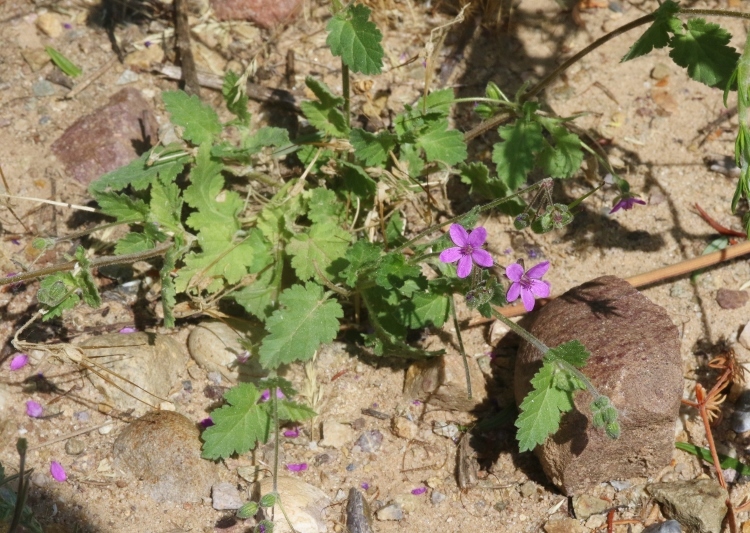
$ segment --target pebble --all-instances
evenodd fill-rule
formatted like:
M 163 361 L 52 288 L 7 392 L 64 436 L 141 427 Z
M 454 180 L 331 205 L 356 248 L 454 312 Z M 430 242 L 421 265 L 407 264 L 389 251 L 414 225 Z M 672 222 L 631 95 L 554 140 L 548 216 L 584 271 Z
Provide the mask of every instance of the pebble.
M 36 23 L 37 28 L 51 38 L 54 39 L 60 36 L 63 32 L 63 26 L 58 15 L 49 12 L 40 14 L 37 18 Z
M 735 410 L 732 416 L 731 428 L 737 433 L 742 433 L 750 431 L 750 390 L 746 390 L 742 392 L 735 405 Z
M 404 514 L 402 509 L 400 505 L 396 503 L 392 503 L 380 509 L 376 512 L 376 516 L 378 520 L 383 521 L 399 521 L 404 518 Z
M 746 349 L 750 350 L 750 320 L 743 328 L 741 333 L 738 338 L 738 342 Z
M 397 436 L 401 438 L 410 440 L 416 437 L 418 432 L 418 428 L 417 424 L 403 417 L 394 417 L 391 422 L 391 428 L 393 433 Z
M 600 514 L 606 511 L 611 505 L 611 503 L 593 495 L 584 493 L 573 497 L 572 502 L 573 508 L 576 518 L 585 520 L 591 516 Z
M 373 533 L 372 522 L 372 514 L 367 501 L 361 491 L 353 487 L 349 491 L 346 509 L 346 526 L 349 533 Z
M 741 290 L 733 290 L 722 288 L 717 291 L 716 300 L 719 306 L 723 309 L 737 309 L 746 305 L 750 296 L 747 291 Z
M 124 64 L 137 70 L 142 71 L 146 71 L 150 69 L 152 65 L 164 62 L 165 54 L 161 46 L 155 45 L 140 50 L 136 50 L 125 57 Z
M 244 502 L 238 489 L 232 483 L 224 482 L 213 484 L 211 491 L 212 497 L 212 507 L 216 510 L 235 510 L 240 508 Z
M 433 490 L 433 491 L 430 497 L 432 504 L 437 505 L 441 503 L 446 500 L 447 496 L 439 491 Z
M 657 63 L 657 65 L 652 69 L 650 74 L 652 79 L 659 80 L 663 79 L 671 74 L 670 68 L 663 63 Z
M 301 0 L 256 0 L 250 1 L 228 0 L 210 0 L 215 15 L 220 21 L 233 20 L 249 20 L 263 28 L 270 29 L 280 24 L 289 22 L 294 19 L 299 12 L 302 4 Z
M 115 469 L 120 469 L 130 473 L 141 481 L 145 493 L 157 502 L 185 503 L 190 502 L 200 502 L 210 494 L 211 488 L 219 473 L 219 468 L 216 463 L 202 459 L 200 433 L 193 421 L 182 415 L 171 411 L 153 411 L 129 424 L 120 434 L 114 444 Z
M 22 49 L 21 54 L 34 73 L 42 69 L 45 65 L 51 61 L 51 59 L 44 49 L 40 48 L 33 48 L 29 49 Z
M 53 84 L 46 80 L 42 79 L 37 81 L 32 84 L 32 92 L 35 97 L 44 97 L 51 96 L 55 94 L 55 88 Z
M 451 423 L 438 421 L 433 421 L 433 432 L 437 435 L 449 438 L 454 439 L 459 436 L 460 431 L 458 427 L 455 423 Z
M 518 490 L 522 498 L 529 498 L 537 493 L 537 485 L 531 481 L 527 481 L 520 485 Z
M 133 71 L 127 68 L 119 77 L 116 82 L 116 85 L 124 85 L 135 82 L 139 79 L 138 74 Z
M 354 439 L 354 432 L 349 425 L 330 420 L 325 420 L 322 425 L 322 432 L 323 438 L 319 443 L 320 446 L 338 449 L 343 447 Z
M 643 529 L 642 533 L 683 533 L 679 522 L 675 520 L 667 520 L 667 521 L 651 525 Z
M 284 510 L 297 533 L 325 533 L 327 529 L 325 520 L 331 501 L 327 494 L 318 488 L 301 480 L 287 476 L 279 476 L 277 482 L 278 492 L 282 495 Z M 274 533 L 292 533 L 279 507 L 273 509 L 263 509 L 261 513 L 267 516 L 275 516 Z M 253 486 L 252 500 L 258 501 L 261 495 L 271 492 L 273 485 L 273 481 L 269 476 Z
M 709 479 L 698 479 L 687 481 L 678 481 L 670 483 L 658 483 L 647 485 L 646 490 L 660 506 L 663 514 L 666 518 L 677 520 L 689 531 L 694 531 L 704 533 L 720 533 L 722 523 L 727 511 L 726 502 L 728 495 L 726 490 L 721 488 L 716 481 Z
M 43 487 L 49 484 L 51 478 L 46 474 L 40 471 L 36 471 L 31 474 L 31 482 L 35 485 L 39 487 Z
M 578 520 L 571 518 L 563 518 L 559 519 L 553 519 L 547 522 L 544 526 L 544 531 L 547 533 L 585 533 L 588 531 Z
M 98 429 L 98 433 L 102 435 L 106 435 L 110 433 L 112 430 L 114 426 L 112 423 L 108 423 Z
M 383 437 L 382 433 L 378 430 L 369 430 L 365 432 L 357 439 L 356 444 L 363 452 L 370 453 L 374 453 L 378 451 L 382 445 Z
M 66 442 L 65 446 L 65 450 L 67 454 L 72 455 L 79 455 L 84 451 L 85 447 L 83 441 L 75 438 L 71 438 Z

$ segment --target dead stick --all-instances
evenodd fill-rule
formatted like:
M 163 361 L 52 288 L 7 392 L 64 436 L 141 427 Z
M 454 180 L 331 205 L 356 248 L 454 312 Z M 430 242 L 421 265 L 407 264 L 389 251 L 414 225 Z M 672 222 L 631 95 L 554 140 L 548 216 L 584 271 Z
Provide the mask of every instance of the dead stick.
M 659 281 L 683 275 L 739 257 L 750 253 L 750 240 L 742 243 L 705 255 L 686 260 L 680 263 L 664 267 L 628 278 L 625 280 L 636 288 L 643 287 Z M 507 317 L 513 317 L 520 316 L 526 313 L 522 303 L 510 306 L 496 308 L 498 312 Z M 470 325 L 476 325 L 487 322 L 492 321 L 486 318 L 483 322 L 477 321 Z M 545 305 L 549 299 L 537 300 L 538 304 Z
M 117 62 L 118 58 L 115 56 L 105 63 L 101 68 L 79 83 L 63 97 L 66 99 L 71 99 L 76 97 L 81 92 L 87 88 L 90 84 L 101 76 L 106 72 Z
M 189 25 L 187 7 L 187 0 L 174 0 L 174 6 L 176 45 L 182 70 L 182 78 L 185 92 L 190 95 L 195 95 L 200 97 L 200 85 L 198 81 L 195 62 L 191 47 L 190 29 Z

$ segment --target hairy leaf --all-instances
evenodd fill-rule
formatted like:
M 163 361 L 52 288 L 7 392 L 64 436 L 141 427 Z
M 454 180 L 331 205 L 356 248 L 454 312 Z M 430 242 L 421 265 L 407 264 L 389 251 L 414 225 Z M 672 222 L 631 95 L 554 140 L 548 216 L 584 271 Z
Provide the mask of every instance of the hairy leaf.
M 376 183 L 361 166 L 344 161 L 340 162 L 342 170 L 341 175 L 343 183 L 341 187 L 344 191 L 348 191 L 358 196 L 365 201 L 370 201 L 375 194 L 377 185 Z
M 149 210 L 148 206 L 143 200 L 125 195 L 112 192 L 101 192 L 94 195 L 103 213 L 116 218 L 118 222 L 131 221 L 136 222 L 145 220 Z
M 545 355 L 545 359 L 550 361 L 557 360 L 562 360 L 575 367 L 580 368 L 584 366 L 589 358 L 590 354 L 583 344 L 579 341 L 575 340 L 573 341 L 569 341 L 549 350 Z
M 234 292 L 232 296 L 238 304 L 242 306 L 247 312 L 255 316 L 260 320 L 265 322 L 267 318 L 271 316 L 274 305 L 277 299 L 279 289 L 275 274 L 276 270 L 272 268 L 268 268 L 258 276 L 253 283 Z
M 700 18 L 687 20 L 685 33 L 674 34 L 670 42 L 671 49 L 670 56 L 678 65 L 687 68 L 688 74 L 691 78 L 712 87 L 725 88 L 737 65 L 739 54 L 734 48 L 728 45 L 731 35 L 719 25 L 707 22 Z
M 314 223 L 332 222 L 337 223 L 340 219 L 343 212 L 343 205 L 339 200 L 335 192 L 324 188 L 319 187 L 303 193 L 306 199 L 308 208 L 307 217 Z
M 37 301 L 48 309 L 42 318 L 45 321 L 62 315 L 63 311 L 74 308 L 80 300 L 75 291 L 78 287 L 78 284 L 72 273 L 66 272 L 59 272 L 42 279 L 37 295 Z
M 168 91 L 162 93 L 162 98 L 173 124 L 182 128 L 182 138 L 196 145 L 212 142 L 223 130 L 217 114 L 210 106 L 202 102 L 197 95 L 189 96 L 184 91 Z
M 355 150 L 355 156 L 367 166 L 380 166 L 385 164 L 389 157 L 388 153 L 395 148 L 397 139 L 396 136 L 387 131 L 381 131 L 377 135 L 358 128 L 355 128 L 350 131 L 349 140 Z
M 381 45 L 382 35 L 374 23 L 369 20 L 370 9 L 362 5 L 352 4 L 334 16 L 328 23 L 326 28 L 329 33 L 326 42 L 334 56 L 341 56 L 343 61 L 353 72 L 358 72 L 369 75 L 381 73 L 384 50 Z
M 210 156 L 210 145 L 204 145 L 199 148 L 195 163 L 190 174 L 191 185 L 184 191 L 184 199 L 189 205 L 197 210 L 188 217 L 187 224 L 196 230 L 201 230 L 212 226 L 223 229 L 225 235 L 232 235 L 240 227 L 236 218 L 243 206 L 243 201 L 236 192 L 223 190 L 224 180 L 221 174 L 223 166 L 220 162 Z
M 273 369 L 282 364 L 309 360 L 322 343 L 330 342 L 335 338 L 339 327 L 338 319 L 343 316 L 342 307 L 335 301 L 330 299 L 321 286 L 310 282 L 304 285 L 294 285 L 280 294 L 279 299 L 282 308 L 275 311 L 266 322 L 266 328 L 269 333 L 263 340 L 259 352 L 261 365 L 265 368 Z
M 539 156 L 539 164 L 550 177 L 557 178 L 569 178 L 579 169 L 583 160 L 583 152 L 581 148 L 581 142 L 578 136 L 560 125 L 550 131 L 551 135 L 554 140 L 554 146 L 545 141 L 545 146 Z
M 527 179 L 528 174 L 533 168 L 537 153 L 544 147 L 544 141 L 540 124 L 525 118 L 519 118 L 515 124 L 500 127 L 498 130 L 503 142 L 495 143 L 493 151 L 492 160 L 497 166 L 498 177 L 507 187 L 511 191 L 518 189 Z
M 636 42 L 632 46 L 627 53 L 620 61 L 624 62 L 648 54 L 651 50 L 665 47 L 669 42 L 669 34 L 674 32 L 675 27 L 679 27 L 680 22 L 674 15 L 679 12 L 679 5 L 672 0 L 665 0 L 655 12 L 655 20 L 652 24 Z
M 135 191 L 144 190 L 159 177 L 163 182 L 173 180 L 190 160 L 190 156 L 183 154 L 167 161 L 158 161 L 152 164 L 149 159 L 153 152 L 147 152 L 128 164 L 105 175 L 90 184 L 89 191 L 95 199 L 99 194 L 109 191 L 119 191 L 131 186 Z
M 440 161 L 450 166 L 461 162 L 465 160 L 467 156 L 467 148 L 460 131 L 448 129 L 448 120 L 443 120 L 431 124 L 428 130 L 424 133 L 419 135 L 417 142 L 418 146 L 424 149 L 427 161 L 429 162 Z
M 379 245 L 367 242 L 366 240 L 358 240 L 346 251 L 345 258 L 349 263 L 341 273 L 347 283 L 350 287 L 354 288 L 361 270 L 373 267 L 380 257 L 382 249 Z
M 299 278 L 304 281 L 313 278 L 318 279 L 318 271 L 324 274 L 335 260 L 343 257 L 351 241 L 351 234 L 332 222 L 328 221 L 312 225 L 308 233 L 299 233 L 292 238 L 286 249 L 292 257 L 291 263 Z

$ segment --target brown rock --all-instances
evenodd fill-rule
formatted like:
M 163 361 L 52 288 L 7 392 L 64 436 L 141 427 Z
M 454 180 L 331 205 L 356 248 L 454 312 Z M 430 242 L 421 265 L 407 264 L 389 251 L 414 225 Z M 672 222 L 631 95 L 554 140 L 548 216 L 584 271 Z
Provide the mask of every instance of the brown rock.
M 249 20 L 264 28 L 270 28 L 283 23 L 291 22 L 300 10 L 302 4 L 302 0 L 210 0 L 215 16 L 220 20 Z
M 79 119 L 64 132 L 52 145 L 52 151 L 64 165 L 68 173 L 80 182 L 87 184 L 105 174 L 129 163 L 139 155 L 133 144 L 142 146 L 142 152 L 151 147 L 145 142 L 144 133 L 150 137 L 150 143 L 155 142 L 158 124 L 150 106 L 137 89 L 125 88 L 112 96 L 107 105 Z
M 142 481 L 150 497 L 157 502 L 170 502 L 175 503 L 198 502 L 210 495 L 211 487 L 218 476 L 218 468 L 216 464 L 201 458 L 200 434 L 195 423 L 179 413 L 167 411 L 153 411 L 133 422 L 124 429 L 118 437 L 114 445 L 115 467 L 128 471 Z
M 741 290 L 733 290 L 721 288 L 717 291 L 716 300 L 719 306 L 723 309 L 737 309 L 742 307 L 747 303 L 750 296 L 747 291 Z
M 404 389 L 405 396 L 412 399 L 418 399 L 435 406 L 445 409 L 463 411 L 469 411 L 484 401 L 487 397 L 485 378 L 475 359 L 468 358 L 469 371 L 472 385 L 472 399 L 467 398 L 467 390 L 465 369 L 462 357 L 455 355 L 447 355 L 416 362 L 407 370 Z
M 574 396 L 575 409 L 563 416 L 559 431 L 535 450 L 548 477 L 568 495 L 605 481 L 652 475 L 670 461 L 673 447 L 674 423 L 678 413 L 682 391 L 682 372 L 678 332 L 665 311 L 651 302 L 625 281 L 612 276 L 605 276 L 572 289 L 540 310 L 529 331 L 550 347 L 576 339 L 582 342 L 592 355 L 583 371 L 600 393 L 607 395 L 620 413 L 621 437 L 617 440 L 610 440 L 604 432 L 592 427 L 590 405 L 592 398 L 587 392 L 579 391 Z M 520 347 L 516 368 L 514 390 L 519 405 L 530 389 L 530 380 L 539 369 L 542 353 L 524 341 Z
M 721 525 L 727 511 L 726 502 L 729 494 L 716 481 L 709 479 L 696 479 L 696 480 L 651 484 L 646 487 L 646 491 L 658 502 L 665 517 L 676 520 L 685 528 L 686 533 L 720 533 L 722 529 Z

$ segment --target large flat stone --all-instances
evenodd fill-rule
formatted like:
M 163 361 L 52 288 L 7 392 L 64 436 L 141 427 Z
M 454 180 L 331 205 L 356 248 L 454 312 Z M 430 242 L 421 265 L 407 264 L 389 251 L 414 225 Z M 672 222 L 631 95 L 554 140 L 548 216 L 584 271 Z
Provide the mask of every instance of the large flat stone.
M 214 11 L 215 16 L 220 20 L 248 20 L 263 28 L 272 28 L 280 24 L 291 22 L 296 16 L 302 5 L 302 0 L 211 0 L 210 3 Z
M 593 280 L 573 289 L 540 309 L 529 331 L 550 348 L 577 338 L 592 354 L 583 372 L 601 393 L 607 395 L 619 411 L 622 434 L 618 440 L 610 440 L 604 432 L 592 426 L 590 405 L 592 398 L 588 392 L 577 391 L 574 398 L 575 409 L 563 416 L 559 431 L 535 450 L 549 479 L 566 494 L 572 494 L 606 481 L 653 475 L 670 461 L 673 448 L 674 428 L 683 388 L 678 332 L 664 309 L 654 304 L 625 281 L 610 275 Z M 541 366 L 542 353 L 524 341 L 520 347 L 516 365 L 514 390 L 519 405 L 530 389 L 530 380 Z

